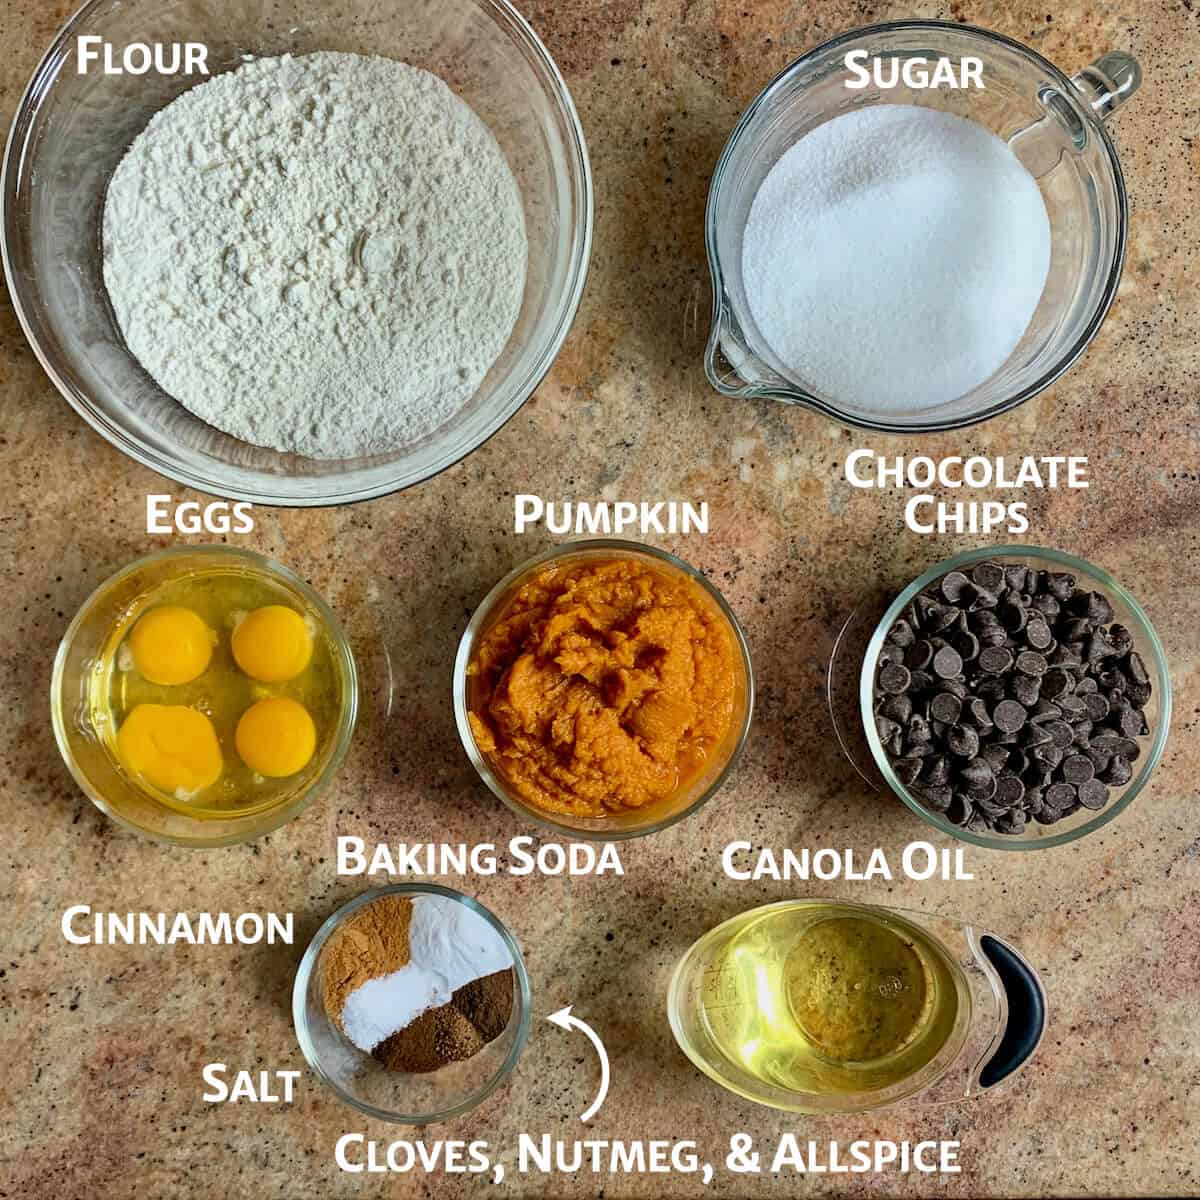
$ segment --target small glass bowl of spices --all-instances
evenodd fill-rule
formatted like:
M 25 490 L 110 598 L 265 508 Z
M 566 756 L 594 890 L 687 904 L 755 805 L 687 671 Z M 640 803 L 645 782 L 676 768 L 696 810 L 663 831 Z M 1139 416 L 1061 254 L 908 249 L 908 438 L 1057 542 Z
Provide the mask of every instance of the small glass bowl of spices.
M 659 831 L 698 809 L 728 779 L 748 735 L 753 709 L 753 676 L 747 645 L 735 615 L 717 589 L 701 573 L 664 551 L 622 540 L 602 539 L 560 546 L 531 560 L 501 580 L 478 607 L 460 643 L 453 678 L 455 716 L 464 748 L 488 788 L 516 813 L 568 837 L 618 841 Z
M 1171 686 L 1164 649 L 1148 618 L 1134 597 L 1106 571 L 1072 555 L 1038 546 L 1007 546 L 966 552 L 931 567 L 899 594 L 881 618 L 868 644 L 859 684 L 859 708 L 872 757 L 888 786 L 918 815 L 947 834 L 983 847 L 1008 850 L 1041 849 L 1070 842 L 1108 823 L 1126 808 L 1147 783 L 1165 748 L 1171 712 Z
M 357 717 L 358 689 L 354 658 L 337 618 L 315 591 L 285 567 L 253 552 L 222 546 L 172 548 L 136 561 L 104 582 L 86 601 L 65 634 L 55 661 L 51 692 L 52 721 L 60 750 L 79 786 L 104 813 L 141 834 L 176 844 L 205 847 L 239 843 L 268 833 L 301 812 L 330 782 L 345 756 Z
M 317 931 L 300 964 L 293 991 L 293 1016 L 298 1041 L 311 1068 L 343 1101 L 369 1116 L 401 1124 L 426 1126 L 471 1111 L 506 1080 L 516 1064 L 529 1034 L 531 1015 L 530 991 L 521 953 L 513 936 L 491 912 L 470 897 L 436 885 L 395 885 L 366 893 L 340 907 Z

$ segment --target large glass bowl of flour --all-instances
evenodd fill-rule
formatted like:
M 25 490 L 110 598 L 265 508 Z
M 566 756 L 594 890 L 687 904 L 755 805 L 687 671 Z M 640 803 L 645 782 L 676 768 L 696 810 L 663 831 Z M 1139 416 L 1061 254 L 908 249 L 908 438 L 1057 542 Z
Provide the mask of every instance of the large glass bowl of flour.
M 422 0 L 381 6 L 371 0 L 295 0 L 282 8 L 223 0 L 91 0 L 61 31 L 30 81 L 10 134 L 3 179 L 3 245 L 8 284 L 24 330 L 56 387 L 93 427 L 126 454 L 169 477 L 209 493 L 279 505 L 329 505 L 371 498 L 416 484 L 455 463 L 490 437 L 518 410 L 548 371 L 571 325 L 584 285 L 591 241 L 592 187 L 586 148 L 574 105 L 554 62 L 529 26 L 505 0 Z M 117 64 L 131 45 L 197 43 L 206 47 L 209 78 L 238 69 L 249 59 L 332 51 L 381 56 L 433 72 L 482 120 L 500 148 L 517 185 L 528 245 L 524 287 L 511 335 L 470 399 L 432 431 L 400 449 L 366 456 L 323 459 L 269 449 L 221 432 L 173 399 L 129 351 L 104 282 L 101 233 L 107 191 L 117 165 L 154 115 L 206 76 L 104 73 L 102 60 L 80 75 L 78 39 L 92 35 L 112 47 Z M 185 349 L 202 371 L 205 347 Z M 312 352 L 300 340 L 296 355 Z
M 810 407 L 848 425 L 892 433 L 914 433 L 963 427 L 1010 410 L 1047 388 L 1080 356 L 1097 333 L 1116 294 L 1125 252 L 1128 204 L 1118 158 L 1103 121 L 1139 86 L 1140 70 L 1128 55 L 1113 51 L 1070 78 L 1026 46 L 989 31 L 938 21 L 899 21 L 853 30 L 804 54 L 767 85 L 734 128 L 713 175 L 707 210 L 707 247 L 714 287 L 713 325 L 706 355 L 707 377 L 720 392 L 738 398 L 771 398 Z M 980 61 L 983 87 L 908 86 L 921 59 L 928 79 L 940 59 Z M 851 52 L 866 56 L 867 86 L 846 63 Z

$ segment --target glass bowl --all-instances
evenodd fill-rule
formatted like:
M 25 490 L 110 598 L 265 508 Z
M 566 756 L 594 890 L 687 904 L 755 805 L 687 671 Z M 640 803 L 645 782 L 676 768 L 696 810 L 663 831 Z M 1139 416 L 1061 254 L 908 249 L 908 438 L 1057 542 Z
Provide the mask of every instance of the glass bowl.
M 458 732 L 467 755 L 487 787 L 516 814 L 558 834 L 578 839 L 617 841 L 647 835 L 669 827 L 699 809 L 722 787 L 732 772 L 748 737 L 753 714 L 754 682 L 748 647 L 738 620 L 720 592 L 703 574 L 666 551 L 620 539 L 597 539 L 557 546 L 520 565 L 497 583 L 476 610 L 460 642 L 453 670 L 453 703 Z M 549 562 L 561 566 L 580 561 L 615 558 L 639 559 L 656 570 L 674 572 L 698 586 L 726 619 L 734 643 L 737 673 L 734 712 L 725 739 L 699 777 L 666 800 L 604 817 L 586 817 L 545 812 L 518 796 L 498 772 L 494 771 L 476 743 L 468 718 L 469 704 L 467 669 L 480 639 L 491 627 L 507 598 Z
M 531 1017 L 530 987 L 519 946 L 504 924 L 479 902 L 450 889 L 430 884 L 398 884 L 366 892 L 339 908 L 318 928 L 299 965 L 293 989 L 293 1017 L 298 1043 L 311 1069 L 342 1101 L 370 1117 L 405 1125 L 427 1125 L 451 1119 L 475 1108 L 508 1078 L 520 1057 L 530 1031 Z M 361 908 L 387 895 L 444 897 L 470 908 L 494 928 L 512 954 L 514 981 L 512 1015 L 504 1032 L 471 1058 L 425 1075 L 389 1071 L 350 1042 L 327 1013 L 323 999 L 322 950 L 338 927 Z
M 62 757 L 81 789 L 103 813 L 124 826 L 155 840 L 192 847 L 224 846 L 251 840 L 274 830 L 304 810 L 328 785 L 345 757 L 355 725 L 359 686 L 352 652 L 336 616 L 312 588 L 285 567 L 253 552 L 222 546 L 171 548 L 135 561 L 104 582 L 89 597 L 67 629 L 56 656 L 51 683 L 51 709 L 54 732 Z M 151 593 L 168 580 L 195 573 L 243 574 L 266 580 L 283 602 L 310 616 L 327 644 L 338 681 L 339 702 L 335 726 L 319 738 L 317 750 L 308 766 L 285 786 L 272 805 L 249 812 L 190 814 L 182 807 L 170 807 L 131 780 L 92 719 L 87 698 L 89 683 L 104 667 L 104 650 L 114 628 L 126 622 Z
M 930 825 L 958 839 L 989 849 L 1022 851 L 1047 848 L 1071 842 L 1107 824 L 1129 806 L 1148 781 L 1161 758 L 1167 740 L 1172 704 L 1172 692 L 1165 651 L 1145 612 L 1129 592 L 1104 570 L 1072 555 L 1038 546 L 1013 545 L 967 551 L 933 566 L 907 586 L 889 606 L 870 637 L 860 677 L 859 704 L 863 728 L 873 761 L 886 783 L 904 803 Z M 897 777 L 880 740 L 874 717 L 874 683 L 880 653 L 891 626 L 920 591 L 952 570 L 965 570 L 984 560 L 1022 564 L 1037 569 L 1068 572 L 1075 577 L 1079 587 L 1105 593 L 1113 606 L 1115 621 L 1127 626 L 1150 674 L 1153 693 L 1144 713 L 1151 730 L 1148 741 L 1138 741 L 1141 749 L 1132 778 L 1122 789 L 1113 789 L 1110 800 L 1100 811 L 1081 810 L 1049 827 L 1030 821 L 1021 835 L 976 833 L 957 826 L 925 806 Z
M 65 398 L 107 440 L 148 468 L 205 492 L 274 505 L 328 505 L 368 499 L 419 483 L 456 462 L 494 434 L 517 411 L 547 373 L 569 329 L 582 293 L 590 250 L 593 208 L 591 174 L 580 122 L 563 79 L 542 43 L 507 0 L 442 0 L 379 6 L 374 0 L 292 0 L 281 10 L 229 0 L 89 0 L 58 34 L 24 93 L 8 140 L 3 179 L 3 253 L 9 290 L 24 331 L 48 375 Z M 508 344 L 470 402 L 430 437 L 392 454 L 322 462 L 249 445 L 202 422 L 157 386 L 124 346 L 102 279 L 100 225 L 107 183 L 120 158 L 154 113 L 196 82 L 194 77 L 122 76 L 76 72 L 76 38 L 96 34 L 119 51 L 133 42 L 207 44 L 212 75 L 240 66 L 244 57 L 331 50 L 397 58 L 437 73 L 481 116 L 497 139 L 520 186 L 530 250 L 522 307 Z
M 1047 388 L 1082 354 L 1099 329 L 1116 294 L 1124 260 L 1128 219 L 1126 192 L 1118 158 L 1103 121 L 1140 86 L 1141 73 L 1135 59 L 1113 50 L 1071 78 L 1031 49 L 1000 34 L 951 22 L 905 19 L 852 30 L 802 55 L 774 78 L 747 109 L 725 145 L 712 179 L 706 214 L 706 241 L 714 295 L 712 329 L 706 352 L 706 373 L 715 389 L 734 398 L 770 398 L 805 406 L 851 426 L 895 434 L 961 428 L 1010 410 Z M 1039 183 L 1052 227 L 1051 263 L 1046 286 L 1026 333 L 1005 364 L 987 380 L 952 402 L 907 413 L 868 411 L 819 393 L 779 361 L 751 316 L 742 275 L 742 238 L 753 202 L 766 175 L 785 152 L 820 124 L 855 109 L 880 104 L 911 104 L 942 109 L 977 122 L 1004 140 Z M 887 61 L 972 57 L 981 59 L 985 89 L 846 88 L 845 55 L 858 49 Z

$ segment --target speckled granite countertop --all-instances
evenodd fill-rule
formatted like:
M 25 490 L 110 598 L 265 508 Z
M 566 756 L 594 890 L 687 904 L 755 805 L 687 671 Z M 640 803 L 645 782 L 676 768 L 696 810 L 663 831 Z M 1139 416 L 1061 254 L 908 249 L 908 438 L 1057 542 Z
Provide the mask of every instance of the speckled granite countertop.
M 1200 120 L 1197 103 L 1200 15 L 1191 2 L 921 5 L 655 0 L 535 1 L 524 8 L 566 73 L 590 139 L 598 207 L 593 269 L 581 312 L 557 366 L 524 410 L 488 445 L 425 487 L 362 506 L 325 511 L 262 511 L 248 544 L 290 564 L 334 604 L 360 648 L 385 637 L 398 668 L 390 717 L 376 693 L 337 786 L 298 820 L 254 846 L 186 854 L 139 840 L 106 821 L 76 790 L 53 745 L 46 700 L 53 652 L 75 608 L 105 575 L 160 543 L 143 536 L 145 493 L 168 489 L 92 433 L 50 386 L 25 342 L 7 298 L 0 307 L 1 473 L 5 482 L 0 541 L 7 610 L 0 637 L 4 821 L 0 1033 L 3 1060 L 0 1195 L 35 1200 L 82 1197 L 469 1195 L 471 1178 L 346 1177 L 333 1166 L 333 1142 L 346 1130 L 386 1139 L 398 1131 L 360 1120 L 306 1075 L 294 1108 L 201 1103 L 203 1063 L 302 1068 L 289 1013 L 291 979 L 308 935 L 362 883 L 335 877 L 334 838 L 503 842 L 524 829 L 479 784 L 455 737 L 446 683 L 456 641 L 473 606 L 500 575 L 544 543 L 512 535 L 512 493 L 530 489 L 552 498 L 705 498 L 713 508 L 711 535 L 666 543 L 714 576 L 745 623 L 761 684 L 756 729 L 736 779 L 695 819 L 622 850 L 626 879 L 452 879 L 501 913 L 523 940 L 535 993 L 535 1030 L 511 1085 L 444 1133 L 511 1144 L 519 1130 L 574 1137 L 597 1080 L 593 1058 L 541 1017 L 570 1002 L 602 1032 L 613 1055 L 613 1088 L 593 1137 L 692 1136 L 717 1161 L 732 1130 L 828 1138 L 960 1138 L 963 1174 L 934 1180 L 894 1175 L 797 1181 L 719 1177 L 710 1194 L 836 1193 L 971 1196 L 1185 1195 L 1199 1191 L 1200 1049 L 1200 831 L 1194 734 L 1200 645 L 1196 294 L 1200 293 Z M 1080 844 L 1042 854 L 970 853 L 975 882 L 814 885 L 804 891 L 980 916 L 1016 937 L 1046 978 L 1054 1019 L 1042 1053 L 1010 1091 L 982 1104 L 837 1119 L 796 1119 L 741 1103 L 704 1080 L 675 1049 L 664 1014 L 665 983 L 675 959 L 697 935 L 734 912 L 799 891 L 782 883 L 731 883 L 720 874 L 719 849 L 738 836 L 772 845 L 898 848 L 924 831 L 902 805 L 867 793 L 825 740 L 824 671 L 833 630 L 865 580 L 895 586 L 972 539 L 915 537 L 903 529 L 902 495 L 854 491 L 840 477 L 851 446 L 912 453 L 917 443 L 854 436 L 800 410 L 727 401 L 709 391 L 700 364 L 710 298 L 701 225 L 708 177 L 728 130 L 759 87 L 796 54 L 846 27 L 911 14 L 968 20 L 1022 39 L 1071 70 L 1113 46 L 1134 51 L 1147 70 L 1144 88 L 1113 123 L 1133 203 L 1129 259 L 1118 303 L 1085 359 L 1050 392 L 1011 415 L 963 434 L 921 440 L 923 453 L 1090 454 L 1092 488 L 1033 497 L 1033 537 L 1092 558 L 1135 587 L 1169 649 L 1177 697 L 1174 733 L 1155 781 L 1130 812 Z M 69 903 L 124 909 L 296 911 L 299 944 L 286 948 L 66 948 L 57 923 Z M 71 7 L 67 0 L 0 0 L 0 111 L 9 119 L 34 63 Z M 526 1194 L 700 1195 L 694 1180 L 588 1177 L 525 1181 Z

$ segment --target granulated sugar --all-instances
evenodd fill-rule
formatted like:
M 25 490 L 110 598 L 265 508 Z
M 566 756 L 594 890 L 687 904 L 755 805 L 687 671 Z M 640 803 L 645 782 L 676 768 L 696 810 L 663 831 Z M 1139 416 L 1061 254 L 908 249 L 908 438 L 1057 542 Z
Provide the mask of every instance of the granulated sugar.
M 868 412 L 892 413 L 944 405 L 972 390 L 1002 366 L 1021 339 L 1037 307 L 1049 270 L 1051 238 L 1046 208 L 1037 183 L 1002 140 L 978 124 L 944 112 L 904 105 L 877 105 L 838 116 L 800 139 L 776 163 L 757 192 L 743 237 L 743 274 L 749 308 L 771 350 L 797 379 L 823 397 Z

